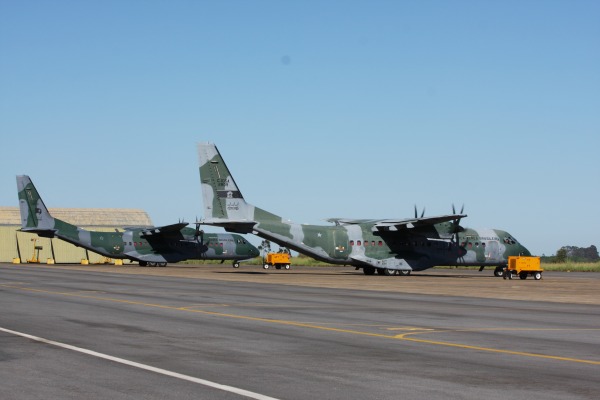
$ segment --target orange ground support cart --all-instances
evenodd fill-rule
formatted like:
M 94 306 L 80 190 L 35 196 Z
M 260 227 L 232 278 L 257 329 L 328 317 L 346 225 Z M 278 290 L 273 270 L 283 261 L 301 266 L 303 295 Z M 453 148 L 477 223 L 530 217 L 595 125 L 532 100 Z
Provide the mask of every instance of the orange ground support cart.
M 540 257 L 512 256 L 508 256 L 508 265 L 504 274 L 504 279 L 512 279 L 517 276 L 521 279 L 526 279 L 529 275 L 533 276 L 535 280 L 541 280 L 543 269 L 540 265 Z
M 264 269 L 268 269 L 269 267 L 273 266 L 277 269 L 281 269 L 282 267 L 287 270 L 291 269 L 290 268 L 290 255 L 286 253 L 268 253 L 265 259 L 264 266 L 263 264 Z

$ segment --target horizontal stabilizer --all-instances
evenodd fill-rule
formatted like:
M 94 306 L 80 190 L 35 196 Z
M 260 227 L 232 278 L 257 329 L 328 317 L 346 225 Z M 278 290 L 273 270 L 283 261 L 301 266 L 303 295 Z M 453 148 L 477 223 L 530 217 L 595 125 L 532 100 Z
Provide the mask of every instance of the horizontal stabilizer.
M 50 238 L 54 238 L 55 234 L 58 231 L 55 229 L 50 229 L 30 228 L 21 228 L 20 230 L 21 232 L 32 233 L 36 234 L 41 237 Z
M 235 220 L 219 218 L 211 218 L 209 219 L 205 219 L 201 221 L 201 224 L 221 227 L 225 228 L 227 232 L 246 233 L 252 233 L 253 229 L 257 222 L 256 221 L 240 220 Z

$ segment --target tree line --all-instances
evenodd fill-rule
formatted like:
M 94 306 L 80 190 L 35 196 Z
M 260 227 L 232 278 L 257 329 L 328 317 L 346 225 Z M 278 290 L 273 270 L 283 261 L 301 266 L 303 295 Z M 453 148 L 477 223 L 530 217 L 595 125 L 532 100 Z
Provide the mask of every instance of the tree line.
M 593 245 L 588 247 L 564 246 L 559 249 L 554 256 L 542 256 L 541 259 L 546 262 L 563 263 L 568 261 L 573 262 L 596 262 L 600 261 L 600 256 L 597 248 Z

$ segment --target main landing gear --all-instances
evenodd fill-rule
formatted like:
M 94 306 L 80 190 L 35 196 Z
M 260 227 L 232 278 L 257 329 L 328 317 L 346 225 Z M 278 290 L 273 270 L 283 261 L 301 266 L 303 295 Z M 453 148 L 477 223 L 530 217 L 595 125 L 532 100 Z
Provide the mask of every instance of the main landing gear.
M 165 267 L 167 266 L 167 262 L 153 262 L 139 261 L 139 266 L 144 267 L 148 266 L 151 267 Z
M 411 271 L 409 270 L 399 270 L 384 268 L 367 267 L 363 267 L 363 273 L 366 275 L 374 275 L 377 271 L 377 274 L 387 276 L 391 276 L 395 275 L 402 276 L 406 276 L 410 275 Z

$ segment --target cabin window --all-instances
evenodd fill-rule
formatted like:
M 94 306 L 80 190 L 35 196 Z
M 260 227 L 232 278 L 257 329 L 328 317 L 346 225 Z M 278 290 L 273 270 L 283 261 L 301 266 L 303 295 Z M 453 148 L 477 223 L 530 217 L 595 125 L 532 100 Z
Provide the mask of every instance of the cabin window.
M 483 242 L 481 243 L 482 247 L 485 247 L 486 246 L 485 242 Z
M 381 242 L 380 240 L 378 243 L 379 246 L 382 246 L 383 244 L 382 240 Z
M 350 240 L 349 244 L 351 245 L 349 246 L 354 246 L 354 240 Z
M 471 249 L 472 247 L 472 242 L 469 242 L 468 244 L 468 248 Z
M 361 246 L 361 242 L 359 239 L 357 242 L 357 246 Z
M 369 246 L 369 242 L 367 241 L 364 242 L 365 247 L 368 247 Z

